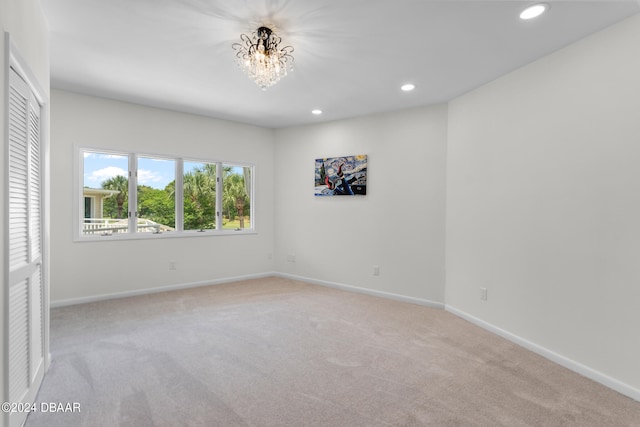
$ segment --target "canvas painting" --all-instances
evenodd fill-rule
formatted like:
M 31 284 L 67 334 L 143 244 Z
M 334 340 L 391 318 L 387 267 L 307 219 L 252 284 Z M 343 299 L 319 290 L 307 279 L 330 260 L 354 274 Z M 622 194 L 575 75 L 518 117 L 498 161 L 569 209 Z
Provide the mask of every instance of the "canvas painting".
M 367 155 L 356 155 L 352 156 L 315 159 L 315 196 L 336 196 L 343 195 L 347 196 L 366 195 L 367 177 Z

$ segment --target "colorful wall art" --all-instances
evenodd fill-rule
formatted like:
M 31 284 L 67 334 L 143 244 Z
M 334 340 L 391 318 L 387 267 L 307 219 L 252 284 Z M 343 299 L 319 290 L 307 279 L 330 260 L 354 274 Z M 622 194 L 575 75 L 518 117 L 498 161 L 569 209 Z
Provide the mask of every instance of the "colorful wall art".
M 354 156 L 323 158 L 315 160 L 315 196 L 337 196 L 344 195 L 349 196 L 366 195 L 367 177 L 367 155 L 354 155 Z

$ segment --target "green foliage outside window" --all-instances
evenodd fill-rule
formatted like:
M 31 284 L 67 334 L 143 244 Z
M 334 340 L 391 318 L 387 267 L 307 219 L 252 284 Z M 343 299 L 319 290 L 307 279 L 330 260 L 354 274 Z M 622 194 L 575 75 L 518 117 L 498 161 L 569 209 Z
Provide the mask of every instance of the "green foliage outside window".
M 215 213 L 216 197 L 216 183 L 215 164 L 205 164 L 184 174 L 183 200 L 184 204 L 184 230 L 203 230 L 216 228 L 216 217 Z M 222 204 L 223 228 L 247 228 L 251 227 L 249 213 L 251 207 L 244 174 L 238 172 L 239 168 L 224 166 L 224 171 Z M 147 219 L 171 228 L 175 228 L 175 181 L 171 181 L 164 189 L 156 189 L 145 185 L 138 186 L 138 218 Z M 128 179 L 122 175 L 107 180 L 102 183 L 102 189 L 117 190 L 119 193 L 104 200 L 103 213 L 105 218 L 126 218 L 128 210 Z

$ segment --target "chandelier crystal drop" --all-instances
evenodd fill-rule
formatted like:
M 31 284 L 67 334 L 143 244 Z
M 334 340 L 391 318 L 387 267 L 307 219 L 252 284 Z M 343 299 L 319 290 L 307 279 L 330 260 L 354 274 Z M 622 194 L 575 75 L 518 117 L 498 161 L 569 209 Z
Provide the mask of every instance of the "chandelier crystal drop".
M 243 43 L 234 43 L 232 46 L 236 53 L 236 61 L 240 67 L 247 75 L 251 79 L 264 90 L 278 82 L 283 77 L 292 70 L 292 64 L 294 59 L 291 54 L 294 50 L 292 46 L 287 46 L 280 48 L 281 38 L 274 33 L 270 28 L 264 27 L 260 27 L 249 36 L 243 33 L 240 37 Z

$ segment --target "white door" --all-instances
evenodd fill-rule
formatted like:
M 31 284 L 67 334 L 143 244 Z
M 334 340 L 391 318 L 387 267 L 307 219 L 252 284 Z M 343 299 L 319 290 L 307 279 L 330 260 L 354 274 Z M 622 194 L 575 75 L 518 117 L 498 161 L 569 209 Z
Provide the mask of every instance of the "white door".
M 8 262 L 9 276 L 8 291 L 9 312 L 8 323 L 8 375 L 9 379 L 8 400 L 14 403 L 25 403 L 34 401 L 44 374 L 45 364 L 43 290 L 43 235 L 42 182 L 42 166 L 40 120 L 41 108 L 29 86 L 12 68 L 10 74 L 8 119 L 9 133 L 8 166 L 9 211 L 8 220 Z M 22 412 L 9 413 L 9 426 L 22 426 L 27 414 Z

